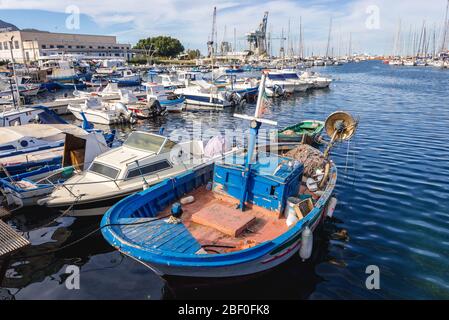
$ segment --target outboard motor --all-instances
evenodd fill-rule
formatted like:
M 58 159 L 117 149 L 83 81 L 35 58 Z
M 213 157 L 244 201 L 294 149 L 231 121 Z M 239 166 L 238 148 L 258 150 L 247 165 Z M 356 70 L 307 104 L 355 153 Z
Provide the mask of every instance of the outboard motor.
M 125 120 L 123 121 L 129 122 L 132 124 L 136 123 L 137 121 L 136 117 L 134 113 L 128 110 L 128 109 L 123 103 L 119 102 L 118 101 L 115 105 L 115 110 L 119 111 L 120 112 L 120 116 Z
M 152 116 L 155 117 L 164 115 L 166 112 L 166 107 L 162 107 L 159 101 L 155 99 L 153 101 L 153 99 L 149 101 L 149 108 Z
M 275 94 L 276 98 L 277 97 L 284 95 L 285 91 L 284 90 L 281 86 L 276 84 L 276 85 L 273 86 L 273 90 Z

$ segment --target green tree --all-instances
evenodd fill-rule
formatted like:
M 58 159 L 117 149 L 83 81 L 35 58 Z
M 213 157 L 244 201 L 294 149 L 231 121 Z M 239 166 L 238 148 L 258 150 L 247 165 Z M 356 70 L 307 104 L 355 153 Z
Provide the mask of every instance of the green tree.
M 140 49 L 152 51 L 155 51 L 155 55 L 165 57 L 176 57 L 180 53 L 184 51 L 184 47 L 179 40 L 168 36 L 159 36 L 151 38 L 143 39 L 138 41 L 134 48 L 136 49 Z
M 199 50 L 198 49 L 194 50 L 192 50 L 188 49 L 186 52 L 188 56 L 189 59 L 191 60 L 196 59 L 201 57 L 201 54 Z

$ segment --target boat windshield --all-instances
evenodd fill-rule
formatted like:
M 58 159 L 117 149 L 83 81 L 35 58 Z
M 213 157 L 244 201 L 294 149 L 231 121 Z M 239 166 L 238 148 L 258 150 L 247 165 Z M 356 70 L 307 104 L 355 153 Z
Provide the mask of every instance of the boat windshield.
M 282 74 L 268 74 L 268 78 L 271 80 L 285 80 L 284 75 Z
M 117 169 L 97 162 L 93 162 L 88 171 L 91 172 L 107 177 L 111 179 L 117 179 L 118 176 L 120 172 L 121 171 Z
M 298 79 L 298 77 L 296 73 L 286 73 L 282 75 L 284 76 L 283 77 L 286 79 Z
M 124 143 L 124 145 L 129 147 L 151 152 L 157 153 L 161 150 L 162 153 L 169 151 L 176 145 L 176 143 L 164 137 L 159 136 L 145 133 L 141 132 L 132 132 Z M 162 151 L 161 149 L 162 145 L 163 146 Z

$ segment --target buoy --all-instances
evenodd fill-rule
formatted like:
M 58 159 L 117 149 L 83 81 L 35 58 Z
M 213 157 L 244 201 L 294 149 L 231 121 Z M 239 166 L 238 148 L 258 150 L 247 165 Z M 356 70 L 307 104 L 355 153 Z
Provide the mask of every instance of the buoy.
M 304 231 L 302 232 L 301 237 L 301 246 L 299 252 L 302 261 L 309 259 L 312 253 L 313 247 L 313 234 L 309 227 L 306 227 Z
M 337 204 L 337 199 L 334 197 L 332 197 L 329 201 L 328 206 L 327 204 L 326 216 L 330 218 L 332 218 L 333 214 Z
M 188 196 L 186 197 L 185 197 L 181 199 L 180 198 L 180 203 L 183 205 L 192 203 L 193 201 L 194 203 L 195 198 L 192 196 Z

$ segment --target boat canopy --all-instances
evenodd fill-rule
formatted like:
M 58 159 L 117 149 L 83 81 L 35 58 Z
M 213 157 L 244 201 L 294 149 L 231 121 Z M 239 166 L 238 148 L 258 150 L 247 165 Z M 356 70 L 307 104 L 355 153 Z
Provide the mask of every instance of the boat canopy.
M 77 136 L 85 136 L 89 134 L 86 131 L 76 126 L 68 124 L 26 124 L 26 125 L 10 127 L 4 127 L 0 128 L 0 144 L 4 144 L 13 141 L 17 141 L 22 139 L 26 137 L 33 137 L 38 139 L 55 140 L 52 138 L 57 137 L 56 140 L 59 140 L 61 134 L 68 133 Z

